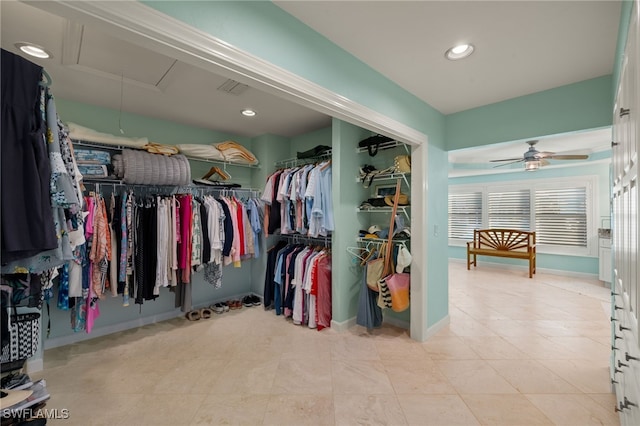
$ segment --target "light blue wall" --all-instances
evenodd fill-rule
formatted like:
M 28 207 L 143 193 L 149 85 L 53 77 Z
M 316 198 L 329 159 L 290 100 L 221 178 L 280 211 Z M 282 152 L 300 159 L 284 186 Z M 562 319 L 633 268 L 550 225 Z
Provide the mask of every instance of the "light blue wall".
M 429 145 L 428 156 L 428 176 L 427 189 L 429 194 L 428 215 L 426 230 L 428 237 L 427 255 L 429 259 L 428 278 L 428 304 L 427 317 L 429 326 L 435 324 L 448 314 L 448 303 L 449 299 L 448 284 L 448 237 L 447 233 L 448 223 L 448 194 L 447 173 L 442 171 L 448 162 L 448 152 L 433 145 Z M 413 221 L 424 221 L 424 218 L 413 217 Z
M 364 159 L 356 151 L 357 142 L 367 136 L 368 132 L 358 127 L 334 118 L 332 124 L 333 155 L 332 160 L 333 211 L 336 227 L 332 240 L 332 288 L 333 320 L 339 323 L 343 323 L 356 316 L 357 310 L 358 295 L 361 287 L 361 269 L 347 251 L 347 247 L 354 246 L 357 233 L 370 219 L 365 213 L 357 214 L 356 210 L 362 200 L 368 197 L 367 192 L 356 180 L 358 163 Z
M 517 140 L 610 126 L 612 122 L 612 100 L 611 91 L 612 79 L 609 75 L 556 88 L 452 114 L 446 116 L 446 150 L 452 150 Z
M 298 152 L 303 152 L 313 148 L 319 145 L 332 146 L 332 128 L 331 126 L 291 138 L 290 147 L 289 158 L 296 158 Z

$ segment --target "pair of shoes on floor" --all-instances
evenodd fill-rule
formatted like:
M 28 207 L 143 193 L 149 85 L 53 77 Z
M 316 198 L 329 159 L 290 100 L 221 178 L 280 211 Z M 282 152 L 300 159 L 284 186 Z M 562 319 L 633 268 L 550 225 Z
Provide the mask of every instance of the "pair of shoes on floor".
M 235 300 L 235 299 L 226 302 L 230 309 L 232 310 L 241 309 L 242 307 L 243 306 L 241 301 L 239 300 Z
M 201 309 L 197 309 L 189 312 L 184 316 L 190 321 L 196 321 L 202 319 L 200 318 L 207 319 L 211 318 L 211 317 L 213 313 L 213 310 L 209 308 L 203 308 Z
M 242 301 L 243 306 L 248 307 L 257 306 L 261 305 L 261 301 L 259 297 L 254 295 L 248 295 L 243 298 Z
M 214 303 L 216 304 L 210 306 L 210 310 L 211 309 L 217 314 L 221 314 L 225 312 L 228 312 L 230 308 L 226 303 L 222 303 L 218 302 L 220 303 Z

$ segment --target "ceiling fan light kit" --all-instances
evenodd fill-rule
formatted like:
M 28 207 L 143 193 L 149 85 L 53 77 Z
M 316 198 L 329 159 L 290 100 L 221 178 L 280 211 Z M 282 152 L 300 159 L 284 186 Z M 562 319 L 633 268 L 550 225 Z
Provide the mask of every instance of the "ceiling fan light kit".
M 540 166 L 540 161 L 536 160 L 525 161 L 525 171 L 533 171 L 537 170 Z

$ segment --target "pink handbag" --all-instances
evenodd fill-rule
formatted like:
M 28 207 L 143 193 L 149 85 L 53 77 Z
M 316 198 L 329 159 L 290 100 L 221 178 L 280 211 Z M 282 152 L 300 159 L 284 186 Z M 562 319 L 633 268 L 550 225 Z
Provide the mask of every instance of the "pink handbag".
M 401 312 L 407 309 L 410 303 L 410 274 L 406 273 L 396 273 L 384 278 L 391 296 L 391 309 L 395 312 Z

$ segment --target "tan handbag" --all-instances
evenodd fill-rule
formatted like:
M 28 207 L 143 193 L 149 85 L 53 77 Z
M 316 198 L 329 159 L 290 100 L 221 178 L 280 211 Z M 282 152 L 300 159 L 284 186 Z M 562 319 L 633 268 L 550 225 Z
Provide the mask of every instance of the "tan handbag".
M 401 156 L 396 156 L 394 160 L 394 164 L 395 172 L 398 173 L 410 173 L 411 171 L 411 157 L 408 155 L 399 155 Z
M 385 261 L 384 255 L 386 243 L 383 243 L 379 251 L 379 257 L 375 259 L 366 262 L 367 267 L 367 271 L 366 282 L 368 287 L 375 292 L 379 292 L 378 283 L 382 277 Z

